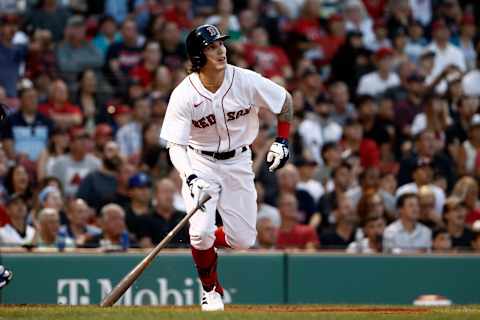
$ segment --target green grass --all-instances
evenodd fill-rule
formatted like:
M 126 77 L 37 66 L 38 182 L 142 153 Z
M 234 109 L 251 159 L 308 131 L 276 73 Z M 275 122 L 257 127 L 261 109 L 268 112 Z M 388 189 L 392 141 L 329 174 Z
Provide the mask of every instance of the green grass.
M 217 313 L 203 313 L 199 311 L 199 307 L 124 307 L 102 308 L 94 306 L 45 306 L 19 305 L 11 306 L 5 305 L 0 307 L 0 320 L 22 319 L 43 320 L 94 320 L 98 319 L 113 320 L 152 320 L 173 319 L 177 320 L 188 319 L 269 319 L 289 319 L 296 320 L 309 319 L 332 320 L 361 320 L 402 319 L 443 320 L 457 319 L 468 320 L 480 319 L 480 306 L 459 306 L 447 308 L 429 308 L 370 306 L 317 306 L 313 305 L 305 306 L 227 306 L 225 312 Z

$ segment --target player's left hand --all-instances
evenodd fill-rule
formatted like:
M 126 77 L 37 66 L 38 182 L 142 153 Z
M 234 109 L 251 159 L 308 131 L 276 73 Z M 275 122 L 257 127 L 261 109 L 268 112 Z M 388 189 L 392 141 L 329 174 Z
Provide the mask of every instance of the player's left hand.
M 269 171 L 272 172 L 284 166 L 289 158 L 288 140 L 284 138 L 277 137 L 271 146 L 269 151 L 267 155 L 267 163 L 269 167 Z

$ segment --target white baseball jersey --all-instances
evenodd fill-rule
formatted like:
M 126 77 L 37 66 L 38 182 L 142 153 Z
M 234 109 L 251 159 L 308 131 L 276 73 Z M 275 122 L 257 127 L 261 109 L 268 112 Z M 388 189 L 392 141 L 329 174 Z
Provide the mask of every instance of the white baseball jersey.
M 286 90 L 282 87 L 252 71 L 227 64 L 224 80 L 220 88 L 214 93 L 207 90 L 201 82 L 197 73 L 193 73 L 186 77 L 175 89 L 172 93 L 162 127 L 160 137 L 167 141 L 182 145 L 189 145 L 199 150 L 218 152 L 226 152 L 252 143 L 257 135 L 259 127 L 258 112 L 260 107 L 267 108 L 276 114 L 280 112 L 286 97 Z

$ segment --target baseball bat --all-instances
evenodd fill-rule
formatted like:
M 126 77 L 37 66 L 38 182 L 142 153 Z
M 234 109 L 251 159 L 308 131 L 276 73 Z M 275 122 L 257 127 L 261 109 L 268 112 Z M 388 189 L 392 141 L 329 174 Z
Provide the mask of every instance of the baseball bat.
M 167 235 L 155 248 L 151 250 L 149 254 L 127 274 L 107 296 L 103 300 L 100 305 L 102 307 L 110 307 L 120 298 L 144 271 L 158 254 L 171 240 L 187 223 L 197 210 L 199 210 L 211 197 L 210 195 L 206 194 L 199 202 Z

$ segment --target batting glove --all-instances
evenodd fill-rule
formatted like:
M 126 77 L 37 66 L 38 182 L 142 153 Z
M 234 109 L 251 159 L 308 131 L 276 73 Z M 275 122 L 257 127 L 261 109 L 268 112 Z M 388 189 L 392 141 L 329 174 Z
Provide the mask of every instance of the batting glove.
M 269 151 L 267 155 L 267 163 L 269 167 L 269 171 L 272 172 L 278 169 L 283 167 L 285 165 L 289 158 L 288 140 L 284 138 L 277 137 L 271 146 Z
M 186 180 L 186 182 L 190 190 L 192 198 L 194 199 L 194 203 L 197 205 L 199 204 L 201 196 L 206 193 L 208 193 L 208 190 L 210 186 L 209 183 L 195 175 L 196 174 L 191 174 Z M 201 206 L 201 210 L 205 210 L 205 206 Z

